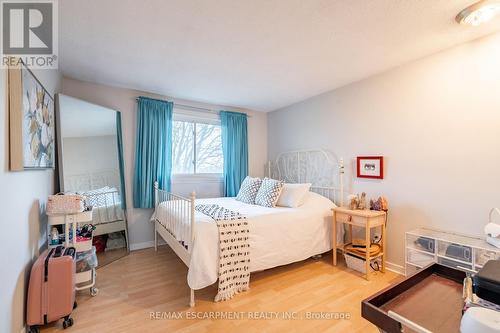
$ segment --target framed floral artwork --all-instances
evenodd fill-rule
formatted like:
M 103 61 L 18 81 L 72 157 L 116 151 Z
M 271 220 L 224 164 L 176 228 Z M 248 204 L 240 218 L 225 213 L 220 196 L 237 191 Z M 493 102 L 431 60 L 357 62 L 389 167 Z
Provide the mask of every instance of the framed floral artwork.
M 55 164 L 55 129 L 54 100 L 40 82 L 34 75 L 22 62 L 18 67 L 9 68 L 9 105 L 10 169 L 14 171 L 33 169 L 41 169 L 54 168 Z

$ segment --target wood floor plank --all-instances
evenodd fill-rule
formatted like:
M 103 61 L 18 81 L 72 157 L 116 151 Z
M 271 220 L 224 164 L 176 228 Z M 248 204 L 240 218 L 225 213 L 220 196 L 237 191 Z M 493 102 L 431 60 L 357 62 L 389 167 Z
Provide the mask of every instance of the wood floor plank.
M 136 251 L 97 270 L 97 286 L 100 291 L 96 297 L 92 297 L 86 292 L 80 292 L 77 297 L 78 307 L 73 314 L 75 325 L 64 332 L 70 333 L 91 332 L 187 332 L 238 332 L 379 332 L 376 328 L 360 316 L 360 301 L 383 288 L 403 278 L 392 272 L 374 273 L 368 282 L 360 274 L 344 267 L 341 260 L 336 268 L 331 265 L 331 255 L 325 255 L 319 259 L 312 259 L 252 274 L 250 290 L 226 302 L 214 303 L 213 299 L 217 291 L 216 285 L 196 291 L 196 307 L 188 308 L 189 289 L 186 283 L 187 269 L 168 246 L 161 246 L 157 253 L 152 249 Z M 42 333 L 63 332 L 62 320 L 43 329 Z M 317 317 L 321 313 L 332 316 L 333 312 L 349 314 L 349 319 L 336 319 Z M 160 313 L 160 319 L 151 319 L 151 313 Z M 237 313 L 241 316 L 237 318 L 228 315 Z M 216 319 L 215 315 L 227 317 Z

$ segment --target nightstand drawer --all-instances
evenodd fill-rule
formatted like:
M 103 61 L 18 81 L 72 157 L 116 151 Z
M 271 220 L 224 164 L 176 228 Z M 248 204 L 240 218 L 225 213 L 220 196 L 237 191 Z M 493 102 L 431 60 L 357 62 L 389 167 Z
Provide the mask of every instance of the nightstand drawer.
M 351 214 L 346 213 L 342 212 L 336 212 L 336 221 L 340 223 L 344 223 L 351 224 L 363 227 L 367 226 L 366 225 L 369 220 L 370 226 L 379 226 L 385 223 L 385 217 L 383 216 L 376 216 L 370 217 Z
M 358 216 L 339 212 L 337 212 L 336 215 L 336 221 L 341 223 L 345 223 L 360 224 L 360 225 L 365 226 L 366 225 L 367 217 Z

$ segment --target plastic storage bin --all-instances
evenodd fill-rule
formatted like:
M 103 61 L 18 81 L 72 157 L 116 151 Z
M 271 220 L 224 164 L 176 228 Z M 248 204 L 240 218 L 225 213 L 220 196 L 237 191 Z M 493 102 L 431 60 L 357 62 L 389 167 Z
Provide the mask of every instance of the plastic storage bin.
M 346 263 L 347 267 L 362 273 L 366 275 L 365 260 L 366 259 L 358 257 L 348 253 L 345 253 L 344 256 Z M 372 259 L 370 267 L 370 272 L 375 271 L 372 267 L 374 262 L 379 261 L 376 259 Z
M 421 268 L 416 266 L 409 263 L 407 263 L 406 266 L 406 270 L 405 275 L 408 276 L 413 274 L 421 270 Z
M 438 245 L 438 255 L 446 257 L 450 259 L 454 259 L 465 262 L 472 263 L 472 247 L 458 244 L 439 240 Z
M 98 263 L 97 258 L 96 251 L 95 247 L 92 247 L 91 250 L 83 252 L 78 252 L 76 256 L 76 272 L 78 273 L 87 271 L 97 267 Z
M 476 265 L 481 267 L 485 265 L 485 263 L 489 261 L 490 260 L 496 260 L 500 259 L 500 254 L 497 252 L 481 249 L 477 249 L 475 252 L 475 261 Z
M 435 241 L 434 239 L 422 236 L 412 235 L 414 234 L 407 234 L 407 247 L 430 253 L 435 253 Z
M 432 256 L 432 262 L 436 262 L 460 270 L 478 272 L 488 261 L 500 259 L 500 249 L 489 244 L 483 239 L 478 237 L 462 235 L 452 232 L 447 232 L 426 228 L 420 228 L 406 232 L 405 242 L 406 246 L 406 260 L 407 272 L 412 272 L 412 267 L 407 268 L 409 264 L 418 267 L 423 267 L 427 257 L 428 264 Z
M 432 254 L 428 254 L 424 252 L 420 251 L 416 251 L 410 248 L 407 248 L 407 261 L 415 266 L 422 268 L 434 262 L 435 262 L 435 256 Z
M 460 269 L 461 267 L 470 270 L 472 270 L 472 265 L 471 265 L 461 262 L 456 261 L 451 259 L 443 258 L 439 257 L 441 258 L 438 258 L 438 263 L 448 267 Z

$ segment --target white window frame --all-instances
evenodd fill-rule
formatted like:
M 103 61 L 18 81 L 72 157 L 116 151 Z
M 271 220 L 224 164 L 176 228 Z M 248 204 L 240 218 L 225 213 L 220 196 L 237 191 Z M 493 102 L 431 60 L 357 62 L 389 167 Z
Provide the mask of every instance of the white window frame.
M 194 123 L 194 145 L 193 168 L 194 173 L 182 173 L 172 174 L 172 181 L 175 183 L 184 183 L 215 182 L 219 182 L 223 181 L 223 173 L 196 173 L 196 127 L 197 123 L 217 125 L 221 125 L 220 117 L 218 113 L 212 112 L 203 112 L 190 110 L 178 107 L 174 104 L 172 121 L 181 121 Z

